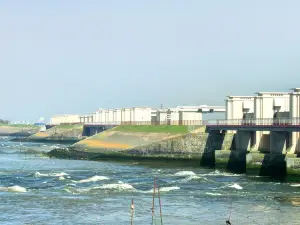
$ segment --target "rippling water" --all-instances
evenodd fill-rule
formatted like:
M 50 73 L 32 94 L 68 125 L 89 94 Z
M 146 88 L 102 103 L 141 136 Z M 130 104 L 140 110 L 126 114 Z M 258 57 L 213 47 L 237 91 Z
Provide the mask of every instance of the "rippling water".
M 152 220 L 151 210 L 152 204 L 153 178 L 156 177 L 161 191 L 162 211 L 164 224 L 174 224 L 197 225 L 202 224 L 211 225 L 224 224 L 230 215 L 232 224 L 273 224 L 300 224 L 298 198 L 300 191 L 300 186 L 296 184 L 275 182 L 267 178 L 251 177 L 244 175 L 231 174 L 215 170 L 151 162 L 142 164 L 130 162 L 125 163 L 115 162 L 102 162 L 50 159 L 42 156 L 38 151 L 48 151 L 55 146 L 33 143 L 24 143 L 22 147 L 17 143 L 10 142 L 7 138 L 0 138 L 0 224 L 117 224 L 130 224 L 130 205 L 133 197 L 135 204 L 134 224 L 151 224 Z M 158 198 L 156 204 L 156 225 L 160 225 Z

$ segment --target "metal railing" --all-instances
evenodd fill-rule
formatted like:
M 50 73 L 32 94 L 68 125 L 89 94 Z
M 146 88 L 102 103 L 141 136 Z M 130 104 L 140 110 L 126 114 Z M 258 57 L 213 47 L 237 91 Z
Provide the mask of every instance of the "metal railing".
M 262 126 L 283 126 L 300 125 L 300 118 L 283 118 L 275 119 L 269 118 L 271 119 L 242 119 L 220 120 L 190 120 L 168 121 L 131 121 L 99 122 L 87 122 L 83 124 L 88 125 L 92 125 L 96 126 L 107 125 L 113 126 L 124 125 L 172 125 L 177 126 L 175 125 L 198 126 L 253 126 L 253 125 L 257 126 L 261 125 Z
M 274 126 L 283 126 L 300 125 L 300 118 L 271 118 L 269 119 L 243 119 L 223 120 L 217 120 L 215 124 L 210 124 L 213 125 L 218 125 L 225 126 L 223 125 L 232 126 L 249 126 L 253 125 Z
M 206 121 L 200 120 L 181 120 L 177 121 L 122 121 L 116 122 L 118 121 L 112 122 L 87 122 L 83 124 L 88 125 L 92 125 L 96 126 L 107 125 L 116 125 L 114 126 L 121 125 L 173 125 L 175 126 L 182 125 L 191 126 L 189 125 L 197 126 L 201 126 L 206 125 Z

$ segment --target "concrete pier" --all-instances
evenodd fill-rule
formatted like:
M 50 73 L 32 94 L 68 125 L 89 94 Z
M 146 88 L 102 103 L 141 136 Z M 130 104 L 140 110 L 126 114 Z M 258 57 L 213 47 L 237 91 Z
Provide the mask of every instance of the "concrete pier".
M 255 153 L 251 152 L 246 155 L 246 173 L 248 174 L 260 176 L 265 176 L 284 177 L 286 174 L 286 155 L 282 154 L 266 153 L 267 154 L 261 153 Z
M 218 169 L 223 169 L 228 170 L 232 172 L 239 173 L 245 173 L 246 171 L 246 153 L 245 151 L 231 150 L 216 150 L 215 153 L 215 168 Z

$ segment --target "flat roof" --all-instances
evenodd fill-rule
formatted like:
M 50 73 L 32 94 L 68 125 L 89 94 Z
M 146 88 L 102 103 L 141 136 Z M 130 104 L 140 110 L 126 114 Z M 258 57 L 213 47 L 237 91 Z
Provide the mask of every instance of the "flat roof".
M 254 94 L 263 94 L 261 95 L 268 94 L 275 94 L 286 95 L 290 94 L 287 92 L 257 92 Z

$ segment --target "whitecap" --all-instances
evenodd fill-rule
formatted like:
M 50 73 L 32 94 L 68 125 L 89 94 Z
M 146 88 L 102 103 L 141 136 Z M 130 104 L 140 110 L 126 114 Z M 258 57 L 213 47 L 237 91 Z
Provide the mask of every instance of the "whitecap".
M 300 184 L 292 184 L 289 186 L 294 187 L 300 187 Z
M 222 196 L 222 194 L 221 193 L 217 193 L 207 192 L 204 194 L 214 196 Z
M 238 184 L 235 183 L 235 184 L 227 186 L 233 188 L 240 190 L 244 188 L 242 187 Z
M 61 176 L 57 179 L 61 180 L 65 180 L 66 179 L 62 176 Z
M 14 185 L 16 186 L 6 187 L 0 187 L 0 191 L 4 191 L 15 192 L 27 192 L 26 188 L 20 186 Z
M 179 190 L 180 188 L 181 187 L 173 186 L 171 187 L 160 187 L 159 190 L 161 192 L 167 192 L 175 190 Z M 153 189 L 145 191 L 141 191 L 139 192 L 146 193 L 153 193 Z M 157 193 L 157 188 L 156 191 Z
M 181 182 L 185 182 L 183 183 L 193 180 L 203 180 L 208 181 L 208 179 L 207 178 L 196 175 L 191 175 L 181 180 Z
M 91 190 L 102 189 L 117 190 L 121 191 L 124 190 L 135 190 L 135 188 L 129 184 L 125 183 L 116 183 L 114 184 L 106 184 L 96 187 L 91 188 Z
M 78 183 L 83 183 L 94 182 L 104 180 L 108 180 L 109 178 L 104 176 L 100 176 L 94 175 L 96 176 L 90 177 L 90 178 L 77 181 L 73 181 L 73 182 Z
M 175 190 L 179 190 L 180 188 L 176 186 L 174 187 L 163 187 L 159 188 L 159 191 L 162 192 L 167 192 Z
M 36 172 L 35 174 L 34 172 L 34 177 L 47 177 L 48 176 L 59 177 L 69 175 L 65 173 L 64 172 L 56 173 L 50 173 L 46 174 L 38 172 Z
M 230 177 L 238 176 L 242 176 L 242 174 L 236 174 L 224 172 L 220 172 L 219 170 L 216 170 L 207 174 L 203 174 L 203 176 L 232 176 Z
M 174 174 L 176 176 L 189 176 L 196 175 L 194 172 L 190 171 L 181 171 Z

